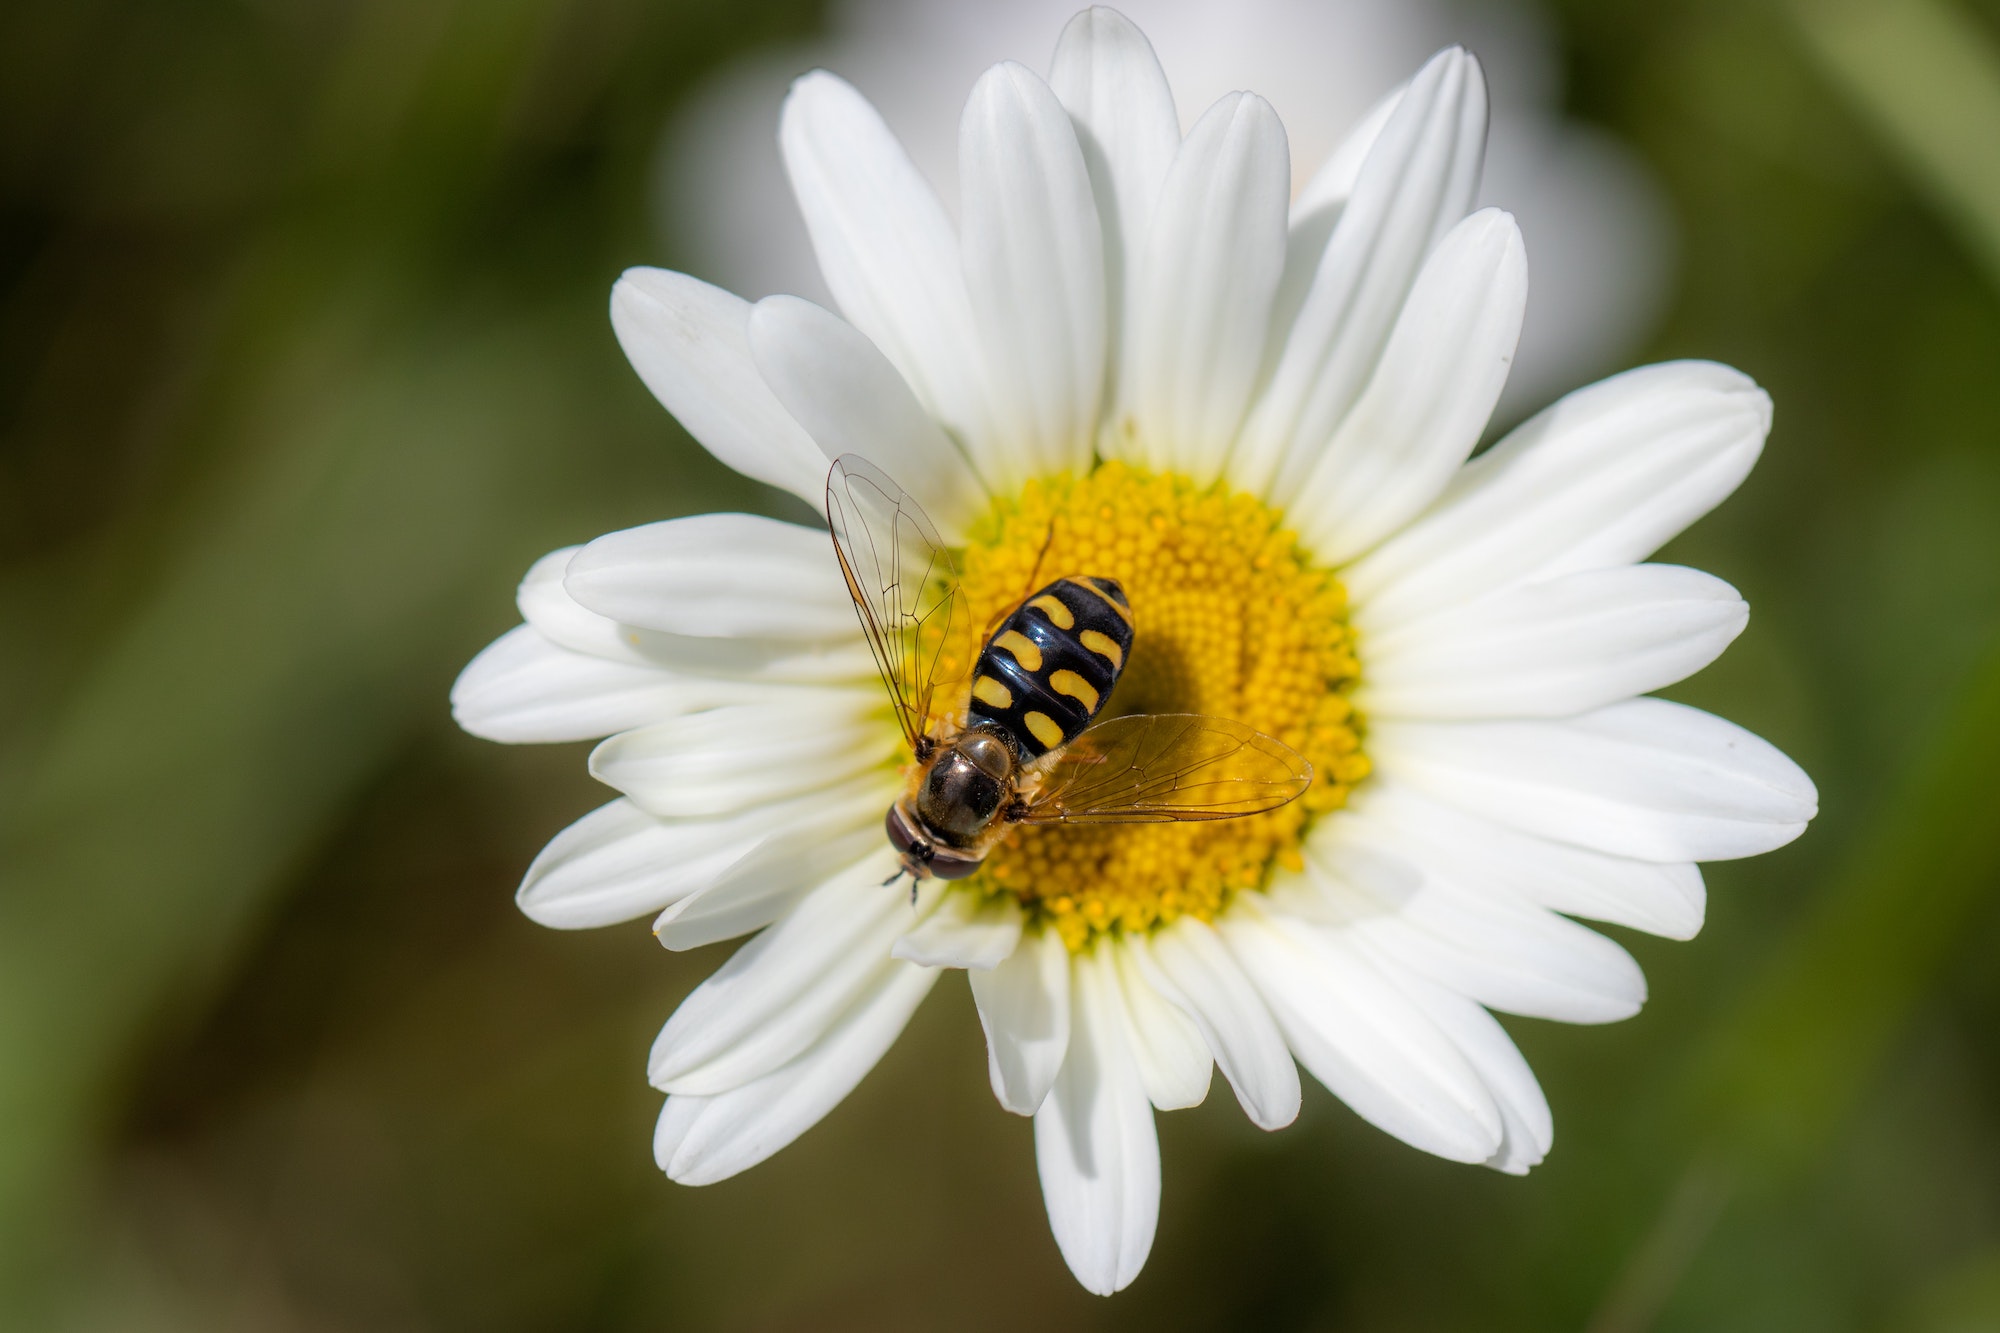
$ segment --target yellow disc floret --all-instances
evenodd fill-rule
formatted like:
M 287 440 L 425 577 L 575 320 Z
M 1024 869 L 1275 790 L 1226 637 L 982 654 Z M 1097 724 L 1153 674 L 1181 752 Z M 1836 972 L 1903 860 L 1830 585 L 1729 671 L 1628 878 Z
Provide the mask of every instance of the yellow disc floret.
M 974 627 L 992 623 L 1035 587 L 1063 576 L 1104 575 L 1122 582 L 1134 611 L 1136 634 L 1129 664 L 1099 718 L 1142 712 L 1201 713 L 1239 721 L 1291 745 L 1313 763 L 1316 779 L 1303 797 L 1276 810 L 1236 819 L 1188 823 L 1014 828 L 967 887 L 1015 897 L 1079 951 L 1096 933 L 1145 930 L 1185 915 L 1211 920 L 1236 892 L 1260 888 L 1274 865 L 1298 866 L 1301 836 L 1315 816 L 1339 807 L 1369 770 L 1349 697 L 1358 673 L 1342 584 L 1329 572 L 1312 566 L 1275 511 L 1246 495 L 1109 462 L 1082 479 L 1065 474 L 1030 482 L 1019 496 L 1002 500 L 975 526 L 964 556 L 962 582 Z

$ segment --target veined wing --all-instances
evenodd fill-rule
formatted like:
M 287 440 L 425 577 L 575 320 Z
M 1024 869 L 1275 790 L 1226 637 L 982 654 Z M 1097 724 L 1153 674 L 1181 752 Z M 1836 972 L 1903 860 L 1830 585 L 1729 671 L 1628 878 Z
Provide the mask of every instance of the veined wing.
M 1196 714 L 1147 714 L 1113 718 L 1089 728 L 1060 754 L 1018 821 L 1031 824 L 1167 822 L 1232 818 L 1275 809 L 1305 792 L 1314 776 L 1311 764 L 1290 747 L 1239 722 Z
M 876 663 L 912 750 L 930 731 L 933 699 L 938 685 L 965 677 L 972 668 L 969 619 L 954 564 L 934 526 L 915 501 L 880 470 L 855 454 L 835 459 L 827 483 L 826 512 L 836 554 Z

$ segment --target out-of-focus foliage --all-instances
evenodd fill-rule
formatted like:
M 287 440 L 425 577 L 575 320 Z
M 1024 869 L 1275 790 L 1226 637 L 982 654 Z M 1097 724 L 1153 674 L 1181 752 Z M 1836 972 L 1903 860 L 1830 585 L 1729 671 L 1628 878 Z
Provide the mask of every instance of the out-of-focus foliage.
M 642 212 L 660 125 L 701 72 L 748 45 L 809 32 L 813 5 L 710 0 L 45 0 L 0 9 L 0 1267 L 6 1326 L 88 1329 L 446 1331 L 849 1328 L 1969 1330 L 2000 1324 L 2000 641 L 2000 140 L 1977 134 L 2000 106 L 2000 10 L 1949 0 L 1561 3 L 1574 110 L 1626 137 L 1666 181 L 1683 234 L 1682 290 L 1652 353 L 1728 359 L 1771 387 L 1779 417 L 1766 460 L 1741 494 L 1667 553 L 1736 581 L 1757 609 L 1751 630 L 1720 664 L 1675 693 L 1770 735 L 1820 780 L 1824 815 L 1804 841 L 1771 858 L 1712 868 L 1710 926 L 1692 945 L 1628 938 L 1654 984 L 1646 1013 L 1608 1030 L 1509 1022 L 1548 1087 L 1559 1127 L 1554 1156 L 1525 1181 L 1433 1161 L 1382 1137 L 1319 1093 L 1287 1134 L 1259 1134 L 1223 1098 L 1161 1122 L 1168 1183 L 1158 1249 L 1137 1286 L 1109 1303 L 1076 1291 L 1042 1222 L 1027 1126 L 993 1105 L 964 986 L 948 982 L 860 1093 L 799 1143 L 739 1180 L 688 1191 L 652 1171 L 643 1056 L 652 1031 L 721 951 L 668 956 L 639 927 L 571 936 L 535 929 L 512 910 L 511 883 L 544 838 L 596 801 L 576 748 L 502 750 L 453 733 L 442 700 L 456 667 L 511 620 L 509 586 L 537 553 L 620 525 L 700 508 L 777 506 L 695 450 L 625 369 L 602 312 L 610 280 L 628 263 L 675 261 Z

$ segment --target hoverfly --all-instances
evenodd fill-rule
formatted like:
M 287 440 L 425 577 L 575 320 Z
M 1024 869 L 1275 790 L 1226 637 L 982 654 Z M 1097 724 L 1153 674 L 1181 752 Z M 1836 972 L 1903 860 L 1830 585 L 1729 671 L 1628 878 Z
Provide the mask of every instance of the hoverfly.
M 827 485 L 826 512 L 836 555 L 870 647 L 915 761 L 905 793 L 887 811 L 884 826 L 903 868 L 914 879 L 958 879 L 972 874 L 1009 828 L 1016 825 L 1146 823 L 1233 818 L 1272 810 L 1303 794 L 1313 778 L 1312 765 L 1294 750 L 1238 721 L 1193 714 L 1134 714 L 1093 723 L 1130 658 L 1135 636 L 1132 609 L 1115 579 L 1076 574 L 1031 590 L 996 622 L 974 660 L 969 615 L 951 557 L 931 522 L 914 500 L 871 463 L 851 453 L 833 462 Z M 951 700 L 942 716 L 932 710 L 942 686 Z

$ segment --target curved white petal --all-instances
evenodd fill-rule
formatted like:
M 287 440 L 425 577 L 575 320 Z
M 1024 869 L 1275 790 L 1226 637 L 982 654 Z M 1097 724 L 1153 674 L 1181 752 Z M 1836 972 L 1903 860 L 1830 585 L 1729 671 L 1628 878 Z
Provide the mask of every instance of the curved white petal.
M 1451 1160 L 1482 1163 L 1498 1151 L 1504 1134 L 1500 1115 L 1482 1081 L 1451 1042 L 1359 950 L 1324 928 L 1266 912 L 1242 895 L 1218 924 L 1232 952 L 1263 994 L 1298 1061 L 1362 1117 L 1406 1143 Z
M 1397 841 L 1350 831 L 1345 838 L 1316 840 L 1306 877 L 1323 899 L 1325 920 L 1382 957 L 1434 979 L 1487 1006 L 1513 1013 L 1575 1023 L 1605 1023 L 1632 1017 L 1647 998 L 1644 977 L 1636 962 L 1615 942 L 1557 914 L 1492 889 L 1476 879 L 1458 880 L 1405 858 Z
M 652 268 L 632 268 L 614 286 L 611 301 L 611 324 L 627 357 L 652 393 L 713 456 L 742 474 L 789 491 L 816 507 L 822 500 L 828 461 L 779 405 L 752 364 L 746 339 L 749 302 L 684 274 Z
M 807 301 L 791 296 L 773 296 L 759 302 L 750 316 L 749 337 L 752 354 L 774 393 L 829 458 L 855 452 L 875 463 L 918 499 L 949 541 L 960 540 L 964 525 L 986 506 L 986 492 L 964 455 L 919 403 L 905 380 L 870 340 L 849 323 Z
M 653 814 L 669 817 L 711 816 L 748 809 L 847 781 L 887 763 L 896 752 L 897 734 L 883 722 L 880 702 L 857 690 L 811 690 L 798 687 L 753 704 L 732 704 L 686 714 L 611 737 L 591 753 L 590 772 Z
M 817 641 L 767 637 L 705 638 L 629 630 L 626 635 L 637 644 L 645 658 L 668 670 L 747 686 L 801 686 L 848 687 L 875 695 L 881 688 L 872 657 L 857 627 L 857 633 L 837 639 Z
M 517 904 L 529 918 L 545 926 L 562 929 L 590 928 L 652 914 L 710 888 L 776 833 L 809 829 L 822 845 L 858 828 L 872 828 L 879 818 L 878 806 L 855 792 L 828 788 L 786 803 L 713 819 L 661 820 L 621 798 L 579 819 L 554 837 L 533 860 L 517 892 Z
M 552 552 L 535 562 L 517 590 L 517 604 L 525 620 L 549 641 L 578 653 L 724 682 L 747 684 L 861 684 L 877 679 L 872 658 L 859 630 L 824 640 L 802 640 L 796 637 L 699 637 L 648 630 L 615 621 L 580 604 L 565 587 L 566 569 L 583 548 L 571 547 Z M 759 697 L 753 690 L 719 698 Z
M 1705 913 L 1705 890 L 1698 866 L 1690 862 L 1660 863 L 1615 856 L 1528 834 L 1470 814 L 1378 773 L 1353 797 L 1342 819 L 1325 823 L 1322 836 L 1341 836 L 1343 831 L 1380 825 L 1415 864 L 1466 884 L 1489 884 L 1495 890 L 1557 911 L 1618 924 L 1673 939 L 1690 939 L 1700 931 Z
M 717 822 L 666 824 L 621 798 L 591 812 L 558 833 L 533 860 L 515 896 L 521 911 L 539 924 L 561 929 L 596 927 L 655 912 L 720 872 L 742 855 L 744 829 Z
M 1437 502 L 1406 529 L 1345 570 L 1342 577 L 1358 611 L 1378 633 L 1446 606 L 1522 582 L 1640 561 L 1732 492 L 1756 461 L 1771 421 L 1770 399 L 1746 375 L 1712 362 L 1674 362 L 1629 371 L 1569 395 L 1464 466 Z
M 1043 1103 L 1062 1065 L 1071 1040 L 1072 1004 L 1069 952 L 1054 930 L 1040 929 L 1023 935 L 1019 948 L 991 969 L 969 971 L 971 987 L 987 1042 L 990 1082 L 1001 1107 L 1020 1115 L 1033 1115 Z
M 1548 1102 L 1525 1059 L 1500 1024 L 1477 1004 L 1444 987 L 1401 972 L 1395 976 L 1397 984 L 1456 1046 L 1482 1079 L 1503 1119 L 1504 1141 L 1485 1164 L 1508 1174 L 1521 1175 L 1543 1160 L 1553 1143 L 1553 1122 Z
M 1021 940 L 1025 914 L 1013 898 L 981 895 L 975 892 L 948 892 L 937 911 L 906 932 L 894 944 L 891 955 L 923 966 L 990 970 L 1013 956 Z
M 770 1157 L 820 1120 L 852 1090 L 896 1040 L 940 973 L 897 961 L 882 965 L 851 1006 L 810 1050 L 787 1065 L 752 1082 L 713 1097 L 670 1095 L 660 1118 L 654 1141 L 655 1160 L 669 1177 L 684 1185 L 704 1185 L 726 1179 Z
M 1677 566 L 1645 564 L 1577 573 L 1511 588 L 1379 634 L 1370 633 L 1364 619 L 1358 627 L 1367 639 L 1368 676 L 1354 701 L 1368 716 L 1443 719 L 1568 716 L 1671 685 L 1714 661 L 1747 624 L 1748 608 L 1731 585 L 1699 571 Z
M 1440 242 L 1420 272 L 1365 390 L 1330 438 L 1294 497 L 1288 489 L 1288 515 L 1321 560 L 1340 564 L 1380 541 L 1435 497 L 1475 447 L 1503 387 L 1519 337 L 1527 296 L 1527 258 L 1512 216 L 1489 208 L 1464 219 Z
M 828 866 L 850 866 L 870 857 L 865 874 L 879 884 L 892 873 L 894 862 L 881 829 L 881 815 L 896 792 L 895 783 L 858 783 L 815 796 L 833 798 L 806 810 L 812 798 L 753 809 L 737 819 L 764 814 L 768 820 L 740 857 L 707 884 L 666 905 L 653 922 L 653 932 L 663 947 L 677 952 L 727 940 L 762 929 L 787 912 L 826 877 Z
M 1133 1056 L 1149 1100 L 1159 1110 L 1185 1109 L 1199 1104 L 1207 1097 L 1215 1061 L 1199 1026 L 1151 983 L 1134 950 L 1120 944 L 1099 944 L 1090 963 L 1100 969 L 1106 995 L 1117 995 Z
M 928 912 L 938 896 L 932 891 L 913 909 L 904 894 L 882 890 L 879 857 L 869 857 L 848 867 L 804 896 L 793 909 L 747 943 L 684 1000 L 656 1038 L 649 1057 L 647 1078 L 662 1091 L 705 1096 L 725 1092 L 776 1070 L 807 1050 L 839 1020 L 883 972 L 892 943 L 914 914 Z
M 657 665 L 644 649 L 645 636 L 579 604 L 563 586 L 569 562 L 584 548 L 576 546 L 557 549 L 537 559 L 517 587 L 516 604 L 525 621 L 548 640 L 570 650 L 611 660 L 649 666 Z
M 1114 976 L 1079 959 L 1074 971 L 1076 994 L 1068 1052 L 1052 1088 L 1034 1117 L 1037 1164 L 1052 1231 L 1071 1272 L 1087 1290 L 1106 1296 L 1129 1285 L 1142 1268 L 1155 1235 L 1160 1197 L 1160 1163 L 1152 1108 L 1126 1035 Z
M 611 661 L 559 647 L 528 625 L 518 626 L 493 642 L 465 667 L 450 690 L 453 718 L 466 732 L 495 742 L 528 743 L 590 740 L 722 701 L 720 683 L 695 681 L 652 667 Z
M 1066 26 L 1056 48 L 1049 84 L 1071 117 L 1091 181 L 1102 230 L 1109 365 L 1117 366 L 1137 255 L 1141 254 L 1159 192 L 1181 144 L 1179 121 L 1169 84 L 1148 40 L 1133 23 L 1111 8 L 1095 5 L 1076 14 Z
M 813 641 L 770 638 L 703 638 L 645 633 L 645 655 L 666 669 L 749 686 L 817 686 L 875 691 L 882 688 L 866 644 L 859 634 L 837 640 Z
M 1212 927 L 1192 917 L 1185 917 L 1147 937 L 1135 936 L 1126 943 L 1156 989 L 1191 1017 L 1251 1121 L 1267 1131 L 1281 1128 L 1295 1120 L 1301 1104 L 1301 1087 L 1295 1062 L 1269 1010 Z
M 1276 332 L 1284 346 L 1229 465 L 1232 483 L 1253 493 L 1287 496 L 1307 474 L 1323 446 L 1363 392 L 1427 254 L 1471 208 L 1477 189 L 1486 133 L 1488 97 L 1478 60 L 1455 46 L 1432 57 L 1400 97 L 1375 109 L 1384 118 L 1322 251 L 1295 317 Z M 1320 233 L 1311 220 L 1327 208 L 1295 213 L 1295 244 L 1309 246 Z M 1331 164 L 1313 181 L 1309 198 L 1331 195 L 1340 182 L 1326 176 Z
M 1286 259 L 1270 321 L 1271 334 L 1266 351 L 1267 376 L 1230 458 L 1228 476 L 1257 495 L 1265 493 L 1288 442 L 1280 426 L 1281 407 L 1270 396 L 1270 377 L 1290 347 L 1290 334 L 1318 281 L 1327 246 L 1354 191 L 1362 168 L 1408 89 L 1405 83 L 1384 97 L 1361 118 L 1294 198 L 1289 212 Z
M 1038 76 L 1019 64 L 1005 62 L 990 69 L 974 87 L 960 126 L 964 275 L 986 360 L 995 426 L 994 449 L 981 458 L 997 485 L 1016 490 L 1032 476 L 1086 470 L 1092 454 L 1105 373 L 1107 319 L 1103 232 L 1076 132 L 1060 101 Z
M 564 568 L 563 587 L 578 604 L 614 621 L 645 629 L 703 638 L 754 636 L 829 640 L 853 635 L 857 621 L 826 532 L 763 517 L 738 513 L 707 513 L 630 528 L 595 539 L 573 555 Z
M 1380 772 L 1466 810 L 1523 831 L 1618 855 L 1665 862 L 1729 859 L 1763 853 L 1796 839 L 1816 812 L 1816 792 L 1809 778 L 1775 747 L 1735 725 L 1699 710 L 1661 700 L 1642 697 L 1566 720 L 1438 723 L 1383 721 L 1372 728 L 1369 747 Z
M 980 351 L 960 262 L 959 244 L 940 201 L 872 106 L 846 82 L 825 71 L 813 71 L 795 82 L 781 112 L 780 148 L 822 272 L 844 315 L 882 350 L 932 414 L 978 448 L 992 435 Z
M 1222 98 L 1201 118 L 1180 149 L 1164 183 L 1134 278 L 1133 315 L 1127 333 L 1121 402 L 1106 450 L 1148 467 L 1180 471 L 1203 483 L 1217 477 L 1255 386 L 1267 334 L 1268 319 L 1284 262 L 1289 166 L 1284 130 L 1267 102 L 1249 93 L 1235 93 Z
M 1379 99 L 1352 127 L 1298 191 L 1291 205 L 1290 224 L 1295 248 L 1302 227 L 1313 217 L 1331 212 L 1332 217 L 1309 255 L 1316 273 L 1332 223 L 1353 196 L 1362 171 L 1392 116 L 1396 113 L 1411 85 L 1407 81 Z M 1408 184 L 1406 178 L 1398 174 L 1397 181 Z M 1444 58 L 1434 55 L 1432 64 Z

